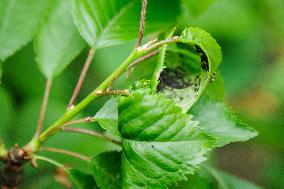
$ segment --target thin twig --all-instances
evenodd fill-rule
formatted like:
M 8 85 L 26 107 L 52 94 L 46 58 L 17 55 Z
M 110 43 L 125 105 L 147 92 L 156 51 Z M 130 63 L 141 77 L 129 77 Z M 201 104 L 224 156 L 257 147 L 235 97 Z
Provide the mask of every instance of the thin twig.
M 78 128 L 63 128 L 63 131 L 72 132 L 84 134 L 94 136 L 99 138 L 104 139 L 113 143 L 117 145 L 121 145 L 121 142 L 115 140 L 111 138 L 106 135 L 102 134 L 98 132 L 86 129 Z
M 153 51 L 153 50 L 158 48 L 166 44 L 175 43 L 179 42 L 180 40 L 178 36 L 174 36 L 171 38 L 160 41 L 156 41 L 150 45 L 148 43 L 142 46 L 143 47 L 138 47 L 137 50 L 138 52 L 142 52 L 141 51 L 145 53 L 147 53 Z
M 90 159 L 90 157 L 85 156 L 78 153 L 62 149 L 55 148 L 51 147 L 43 147 L 42 146 L 41 151 L 46 151 L 58 153 L 67 155 L 80 159 L 85 161 L 89 161 Z
M 34 156 L 35 160 L 41 160 L 47 162 L 56 166 L 63 169 L 63 170 L 68 171 L 69 169 L 70 168 L 66 167 L 62 164 L 58 162 L 57 161 L 44 156 L 37 155 L 35 154 Z
M 96 121 L 97 120 L 93 117 L 89 117 L 85 118 L 76 120 L 72 120 L 65 123 L 60 126 L 62 128 L 72 125 L 77 124 L 83 123 L 87 123 Z
M 136 48 L 140 46 L 143 38 L 145 26 L 146 13 L 147 5 L 147 0 L 142 0 L 142 7 L 141 11 L 140 24 L 138 38 L 136 45 Z
M 89 53 L 86 61 L 83 68 L 80 76 L 76 86 L 74 90 L 73 94 L 70 101 L 68 105 L 68 109 L 72 109 L 71 108 L 74 104 L 78 96 L 80 91 L 85 78 L 89 68 L 92 62 L 95 52 L 95 51 L 92 47 L 89 51 Z
M 52 82 L 51 80 L 47 80 L 46 83 L 46 85 L 43 99 L 39 117 L 37 129 L 35 134 L 35 138 L 38 138 L 40 136 L 43 126 L 44 119 L 47 106 L 50 92 L 51 88 Z
M 139 58 L 132 63 L 128 66 L 128 75 L 131 73 L 133 68 L 138 64 L 154 56 L 159 53 L 159 50 L 155 50 L 148 54 Z

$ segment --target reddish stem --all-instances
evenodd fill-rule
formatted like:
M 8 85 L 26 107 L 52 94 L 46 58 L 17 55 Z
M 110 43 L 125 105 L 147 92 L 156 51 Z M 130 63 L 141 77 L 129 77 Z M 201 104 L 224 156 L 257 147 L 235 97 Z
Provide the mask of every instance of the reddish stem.
M 89 157 L 85 156 L 82 155 L 77 153 L 62 149 L 55 148 L 51 147 L 42 147 L 41 150 L 43 151 L 47 151 L 52 152 L 59 153 L 71 156 L 85 161 L 89 161 L 90 159 Z
M 79 133 L 93 136 L 107 140 L 117 145 L 121 145 L 121 142 L 115 140 L 105 135 L 98 132 L 85 129 L 79 128 L 63 128 L 64 131 L 71 132 Z
M 72 108 L 72 107 L 74 104 L 78 96 L 81 89 L 83 83 L 88 71 L 93 59 L 95 52 L 95 51 L 92 47 L 89 52 L 88 56 L 83 68 L 80 76 L 76 86 L 74 90 L 73 94 L 70 101 L 68 105 L 68 109 Z
M 37 129 L 35 134 L 35 138 L 38 138 L 41 133 L 43 126 L 44 119 L 46 111 L 47 106 L 50 93 L 52 82 L 51 80 L 47 80 L 46 84 L 45 89 L 44 95 L 41 108 L 40 112 L 40 116 L 39 117 Z
M 136 45 L 136 48 L 140 46 L 143 38 L 145 27 L 146 10 L 147 8 L 147 0 L 142 0 L 142 7 L 141 11 L 140 24 L 138 38 Z

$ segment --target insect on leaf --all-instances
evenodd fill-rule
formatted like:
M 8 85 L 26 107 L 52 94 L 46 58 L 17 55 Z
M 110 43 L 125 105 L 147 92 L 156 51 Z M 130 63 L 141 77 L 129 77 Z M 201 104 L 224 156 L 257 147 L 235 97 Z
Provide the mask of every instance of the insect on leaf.
M 163 94 L 167 97 L 170 98 L 186 112 L 196 103 L 206 88 L 208 84 L 214 80 L 215 73 L 221 61 L 221 50 L 215 39 L 208 33 L 198 28 L 189 28 L 184 30 L 179 38 L 181 42 L 161 49 L 161 53 L 166 54 L 158 60 L 157 66 L 159 67 L 154 74 L 159 75 L 159 81 L 157 86 L 152 86 L 152 88 L 157 88 L 157 92 Z M 165 64 L 162 68 L 161 64 Z

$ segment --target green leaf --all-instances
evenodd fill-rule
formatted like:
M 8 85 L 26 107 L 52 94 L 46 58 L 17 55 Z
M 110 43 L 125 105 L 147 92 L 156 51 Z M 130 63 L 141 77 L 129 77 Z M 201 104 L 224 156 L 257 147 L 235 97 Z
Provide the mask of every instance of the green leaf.
M 210 82 L 213 82 L 217 69 L 221 61 L 221 50 L 215 39 L 210 36 L 210 34 L 198 28 L 188 28 L 183 31 L 180 37 L 180 43 L 166 47 L 166 55 L 162 57 L 159 61 L 163 62 L 165 66 L 160 70 L 159 85 L 157 86 L 158 92 L 163 94 L 167 97 L 170 98 L 186 112 L 196 103 Z M 161 68 L 160 63 L 156 64 Z
M 262 189 L 258 186 L 257 186 L 254 184 L 244 180 L 236 177 L 227 173 L 221 171 L 208 167 L 207 166 L 207 171 L 214 177 L 220 189 L 241 189 L 239 188 L 246 189 Z
M 119 128 L 122 138 L 123 151 L 122 162 L 123 188 L 157 188 L 162 189 L 180 180 L 185 180 L 187 174 L 192 174 L 202 162 L 206 160 L 205 156 L 208 151 L 211 138 L 203 134 L 197 122 L 192 120 L 192 116 L 182 113 L 181 109 L 174 104 L 172 100 L 164 98 L 160 95 L 145 95 L 141 93 L 135 93 L 130 96 L 121 99 L 119 103 Z
M 80 33 L 90 46 L 97 49 L 123 43 L 127 41 L 136 39 L 138 34 L 140 18 L 141 5 L 141 1 L 127 0 L 75 0 L 73 11 L 74 20 Z M 178 1 L 164 0 L 157 0 L 153 1 L 148 1 L 147 16 L 145 34 L 151 33 L 165 29 L 171 24 L 175 22 L 180 11 Z
M 66 171 L 69 173 L 70 177 L 75 184 L 78 189 L 97 189 L 97 187 L 94 178 L 90 175 L 88 175 L 77 170 L 74 169 Z
M 224 102 L 225 100 L 225 86 L 224 79 L 221 74 L 220 71 L 217 71 L 215 75 L 215 77 L 214 82 L 209 83 L 203 95 L 204 96 L 206 96 L 206 98 L 211 99 L 209 100 Z M 197 103 L 198 105 L 198 102 Z
M 197 173 L 191 176 L 190 176 L 189 180 L 184 182 L 180 182 L 175 185 L 169 188 L 172 189 L 217 189 L 210 181 L 211 178 L 204 178 L 202 174 L 202 167 L 199 172 L 201 173 Z
M 0 141 L 2 138 L 5 143 L 7 146 L 7 143 L 10 138 L 8 130 L 9 130 L 10 124 L 9 124 L 11 120 L 13 120 L 14 111 L 13 110 L 13 102 L 11 97 L 7 90 L 1 86 L 0 91 L 0 130 Z
M 1 46 L 0 47 L 0 60 L 4 60 L 13 54 L 19 49 L 31 40 L 33 36 L 37 26 L 44 12 L 46 5 L 46 0 L 1 0 L 0 7 L 0 42 Z
M 178 187 L 171 187 L 174 189 L 174 188 L 183 189 L 189 189 L 187 188 L 194 189 L 260 189 L 260 187 L 254 184 L 242 179 L 236 177 L 232 175 L 208 166 L 203 166 L 198 174 L 196 174 L 187 181 L 187 182 L 178 184 Z
M 237 142 L 246 141 L 254 137 L 258 134 L 255 130 L 249 127 L 245 124 L 238 120 L 236 115 L 232 112 L 230 108 L 222 102 L 210 100 L 204 98 L 193 108 L 191 113 L 194 115 L 194 119 L 197 120 L 207 133 L 208 134 L 216 139 L 215 147 L 219 147 L 223 146 L 232 142 Z
M 90 168 L 93 175 L 99 188 L 102 189 L 121 189 L 121 152 L 106 152 L 98 155 L 94 157 L 90 163 Z
M 206 132 L 208 134 L 216 139 L 215 147 L 219 147 L 223 146 L 232 142 L 239 142 L 248 140 L 256 136 L 257 132 L 253 129 L 248 127 L 247 125 L 240 121 L 234 113 L 224 102 L 224 81 L 222 77 L 218 71 L 214 82 L 209 84 L 203 96 L 189 112 L 194 115 L 194 119 L 197 120 Z
M 118 98 L 114 97 L 107 101 L 101 109 L 96 113 L 95 118 L 98 121 L 102 128 L 103 128 L 115 135 L 119 135 L 118 126 Z
M 82 50 L 86 45 L 84 41 L 79 34 L 73 22 L 71 11 L 72 7 L 72 1 L 68 0 L 51 0 L 48 9 L 47 14 L 35 38 L 34 47 L 36 54 L 36 59 L 41 71 L 47 79 L 52 79 L 63 71 L 63 70 Z

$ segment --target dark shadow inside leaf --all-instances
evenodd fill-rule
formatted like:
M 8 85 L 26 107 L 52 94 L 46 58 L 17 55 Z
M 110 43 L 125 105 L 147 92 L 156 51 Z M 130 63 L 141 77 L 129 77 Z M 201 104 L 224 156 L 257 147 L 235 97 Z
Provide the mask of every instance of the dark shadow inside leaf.
M 205 70 L 206 73 L 209 69 L 204 69 L 202 68 L 208 66 L 208 61 L 206 64 L 203 60 L 207 60 L 205 53 L 201 49 L 191 45 L 183 43 L 177 43 L 179 44 L 172 45 L 167 48 L 164 63 L 165 67 L 161 73 L 160 72 L 159 83 L 157 87 L 157 91 L 166 95 L 167 97 L 172 99 L 186 111 L 191 103 L 196 97 L 200 88 L 201 82 L 201 72 Z M 205 55 L 206 59 L 203 59 Z

